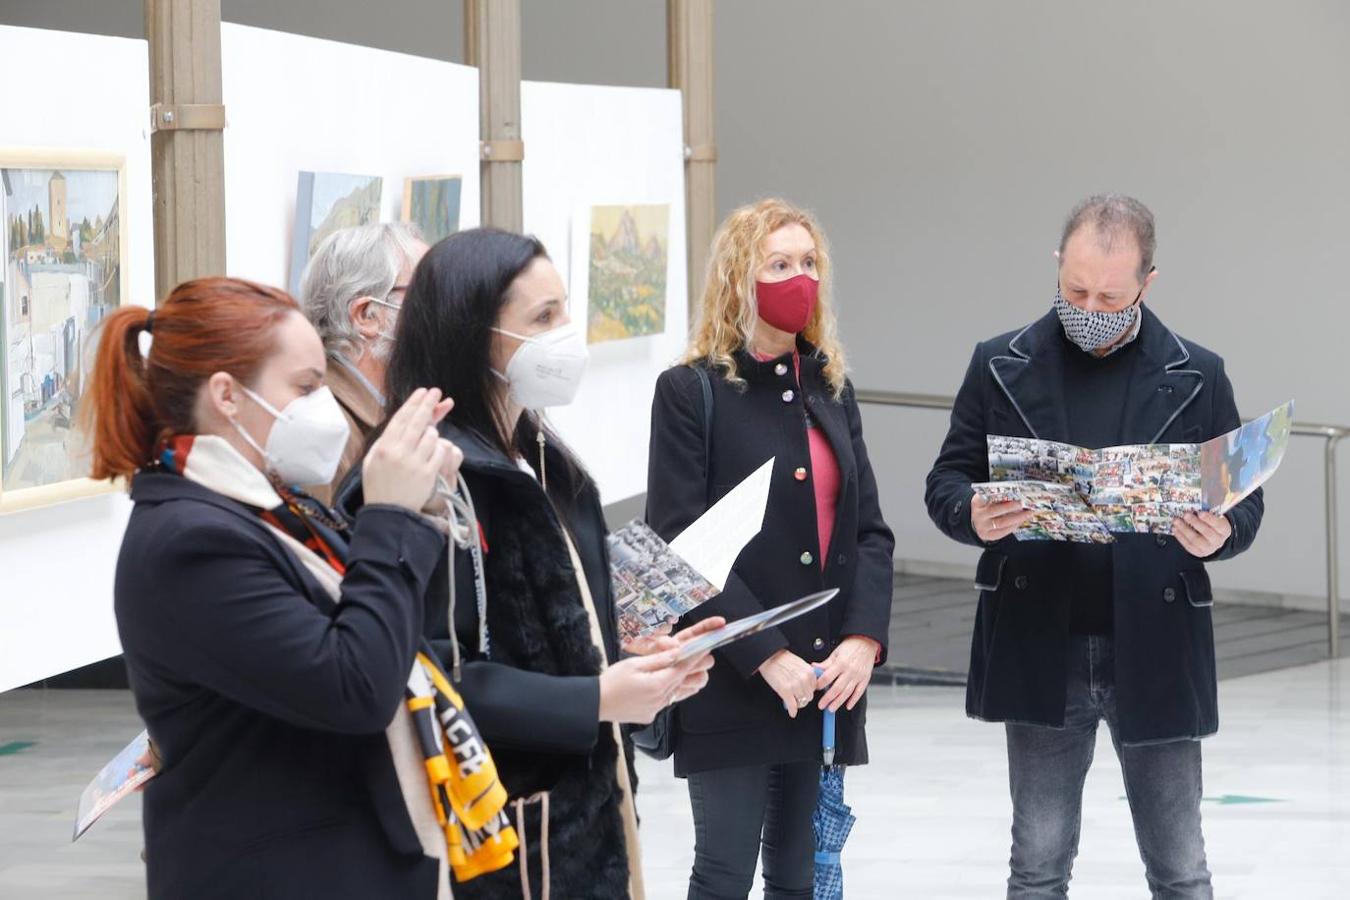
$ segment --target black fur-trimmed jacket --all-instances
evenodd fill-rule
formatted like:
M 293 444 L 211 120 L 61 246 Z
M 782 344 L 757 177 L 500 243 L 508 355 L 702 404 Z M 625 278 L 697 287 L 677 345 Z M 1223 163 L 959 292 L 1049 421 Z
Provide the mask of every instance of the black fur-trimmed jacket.
M 478 435 L 446 421 L 441 432 L 465 453 L 461 472 L 471 491 L 482 532 L 486 573 L 488 645 L 481 648 L 472 563 L 468 551 L 457 551 L 454 629 L 463 657 L 463 677 L 459 688 L 492 753 L 502 781 L 513 801 L 548 790 L 551 809 L 549 835 L 552 894 L 559 897 L 627 898 L 629 876 L 617 775 L 618 752 L 607 725 L 598 722 L 600 662 L 561 528 L 572 534 L 599 618 L 609 662 L 618 660 L 617 630 L 605 538 L 607 531 L 597 490 L 588 476 L 569 467 L 561 451 L 548 447 L 546 468 L 552 503 L 535 478 Z M 424 630 L 448 671 L 451 664 L 446 563 L 444 557 L 432 579 Z M 496 898 L 520 896 L 519 868 L 515 866 L 453 886 L 456 898 Z M 541 871 L 540 805 L 525 806 L 529 869 L 537 892 Z M 349 514 L 361 505 L 360 476 L 355 473 L 339 495 L 339 506 Z

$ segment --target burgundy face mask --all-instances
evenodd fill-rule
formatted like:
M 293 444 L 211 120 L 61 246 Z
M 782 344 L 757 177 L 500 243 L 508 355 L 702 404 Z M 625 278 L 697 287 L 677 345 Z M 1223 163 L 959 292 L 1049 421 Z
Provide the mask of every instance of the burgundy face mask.
M 781 282 L 756 282 L 756 293 L 759 317 L 766 323 L 782 331 L 796 333 L 803 331 L 812 318 L 817 304 L 819 283 L 817 279 L 803 273 Z

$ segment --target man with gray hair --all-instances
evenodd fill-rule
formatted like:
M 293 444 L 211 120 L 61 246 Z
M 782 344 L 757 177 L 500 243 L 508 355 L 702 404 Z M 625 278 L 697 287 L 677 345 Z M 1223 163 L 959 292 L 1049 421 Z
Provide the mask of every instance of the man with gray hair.
M 1218 724 L 1211 586 L 1204 563 L 1232 558 L 1252 545 L 1265 507 L 1259 490 L 1225 514 L 1179 511 L 1175 518 L 1151 521 L 1123 506 L 1135 529 L 1107 543 L 1018 540 L 1014 533 L 1031 517 L 1019 501 L 988 503 L 975 495 L 971 484 L 990 481 L 988 435 L 1041 439 L 1092 448 L 1129 444 L 1200 443 L 1241 425 L 1232 390 L 1221 357 L 1171 332 L 1144 302 L 1159 274 L 1153 264 L 1156 241 L 1153 215 L 1131 197 L 1109 194 L 1087 198 L 1070 211 L 1058 249 L 1058 287 L 1050 310 L 1031 326 L 978 344 L 952 412 L 950 429 L 926 484 L 929 514 L 944 534 L 983 549 L 975 581 L 980 593 L 967 689 L 967 712 L 973 718 L 1005 723 L 1013 816 L 1008 898 L 1064 897 L 1077 851 L 1084 779 L 1092 761 L 1098 725 L 1106 721 L 1122 768 L 1129 806 L 1152 898 L 1211 898 L 1212 892 L 1201 827 L 1202 766 L 1199 739 L 1216 732 Z
M 403 224 L 371 224 L 336 231 L 320 243 L 302 278 L 300 299 L 305 312 L 322 339 L 330 361 L 326 381 L 348 420 L 350 433 L 339 468 L 331 485 L 308 487 L 316 497 L 327 504 L 347 472 L 363 458 L 367 436 L 383 419 L 385 375 L 399 310 L 412 273 L 428 248 L 414 227 Z

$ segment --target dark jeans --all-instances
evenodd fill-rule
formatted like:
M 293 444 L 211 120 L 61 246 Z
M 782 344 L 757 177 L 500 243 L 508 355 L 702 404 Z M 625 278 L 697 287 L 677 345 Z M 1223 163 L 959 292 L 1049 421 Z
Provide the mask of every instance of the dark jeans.
M 1066 897 L 1079 839 L 1083 784 L 1093 758 L 1098 721 L 1106 720 L 1123 772 L 1125 788 L 1149 888 L 1154 900 L 1213 898 L 1201 827 L 1202 764 L 1200 742 L 1188 740 L 1146 745 L 1122 746 L 1117 737 L 1113 641 L 1108 637 L 1074 636 L 1071 640 L 1065 723 L 1064 729 L 1011 723 L 1006 726 L 1011 790 L 1014 812 L 1008 899 Z
M 723 769 L 688 776 L 688 784 L 695 826 L 695 860 L 688 893 L 688 900 L 745 900 L 752 888 L 756 862 L 761 855 L 766 900 L 812 897 L 815 847 L 811 819 L 817 804 L 821 767 L 819 762 Z

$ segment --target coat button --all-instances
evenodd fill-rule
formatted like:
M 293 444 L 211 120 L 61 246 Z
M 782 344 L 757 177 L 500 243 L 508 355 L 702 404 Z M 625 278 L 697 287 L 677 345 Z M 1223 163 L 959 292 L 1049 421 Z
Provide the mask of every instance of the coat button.
M 1029 587 L 1029 580 L 1027 576 L 1023 575 L 1016 576 L 1014 583 L 1016 589 L 1024 591 Z
M 846 564 L 847 560 L 847 555 L 842 553 L 837 556 L 837 563 L 842 566 Z
M 814 561 L 814 557 L 812 553 L 808 551 L 801 553 L 800 560 L 801 564 L 805 566 L 811 565 Z
M 813 641 L 813 649 L 818 651 L 824 649 L 826 641 L 822 638 L 818 637 Z
M 787 390 L 782 393 L 782 401 L 785 403 L 791 403 L 795 398 L 795 392 L 791 390 Z
M 778 363 L 774 368 L 775 374 L 779 376 L 783 376 L 787 374 L 788 369 L 785 363 Z
M 794 470 L 794 477 L 797 481 L 802 482 L 806 481 L 809 473 L 805 467 L 799 467 Z
M 1176 598 L 1176 592 L 1174 588 L 1168 587 L 1163 592 L 1163 598 L 1165 602 L 1170 603 L 1174 602 Z
M 1168 539 L 1166 535 L 1157 535 L 1155 538 L 1155 542 L 1158 547 L 1166 547 L 1168 543 Z

